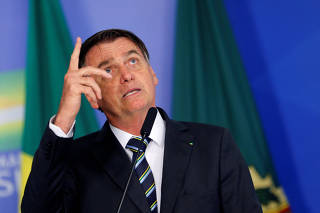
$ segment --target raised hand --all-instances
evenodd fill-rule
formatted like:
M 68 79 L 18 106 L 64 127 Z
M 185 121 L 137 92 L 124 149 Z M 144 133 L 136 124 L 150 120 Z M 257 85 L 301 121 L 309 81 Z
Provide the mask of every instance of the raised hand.
M 100 88 L 93 77 L 94 76 L 98 76 L 102 78 L 111 78 L 112 76 L 103 70 L 93 67 L 87 66 L 79 69 L 78 67 L 80 51 L 81 47 L 81 40 L 78 36 L 70 61 L 69 68 L 64 78 L 64 83 L 62 96 L 60 102 L 59 109 L 54 121 L 54 124 L 58 126 L 66 133 L 69 131 L 80 109 L 81 101 L 81 94 L 84 94 L 87 99 L 93 108 L 98 109 L 98 99 L 100 100 L 102 96 Z

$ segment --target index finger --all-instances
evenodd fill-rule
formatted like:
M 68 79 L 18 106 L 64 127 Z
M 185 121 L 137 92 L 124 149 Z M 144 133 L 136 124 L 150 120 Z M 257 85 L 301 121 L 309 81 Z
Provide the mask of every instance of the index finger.
M 111 79 L 112 77 L 112 75 L 108 73 L 106 73 L 106 71 L 99 68 L 94 67 L 90 66 L 86 66 L 88 67 L 81 68 L 79 74 L 82 76 L 88 76 L 86 77 L 93 76 L 99 76 L 103 78 Z
M 71 57 L 69 66 L 69 70 L 78 70 L 79 64 L 79 58 L 81 47 L 81 38 L 79 37 L 77 37 L 76 43 L 72 54 Z

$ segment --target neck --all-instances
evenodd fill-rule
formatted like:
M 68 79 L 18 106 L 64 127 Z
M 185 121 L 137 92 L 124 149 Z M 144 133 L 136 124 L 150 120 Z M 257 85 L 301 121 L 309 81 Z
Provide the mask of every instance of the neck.
M 140 131 L 146 117 L 147 111 L 142 111 L 144 112 L 138 112 L 130 114 L 130 115 L 118 117 L 114 117 L 109 115 L 108 116 L 106 115 L 108 118 L 110 123 L 114 126 L 124 131 L 137 136 L 140 136 Z

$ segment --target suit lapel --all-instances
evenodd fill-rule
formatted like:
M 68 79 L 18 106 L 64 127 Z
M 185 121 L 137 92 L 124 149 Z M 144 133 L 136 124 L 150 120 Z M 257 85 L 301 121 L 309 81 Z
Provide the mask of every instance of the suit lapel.
M 123 193 L 129 176 L 131 168 L 131 163 L 127 155 L 118 141 L 112 132 L 107 122 L 106 123 L 99 133 L 97 140 L 97 144 L 93 147 L 92 151 L 94 156 L 101 165 L 109 177 L 120 187 Z M 148 212 L 149 208 L 143 191 L 141 186 L 137 179 L 136 175 L 133 174 L 130 184 L 128 188 L 127 195 L 132 202 L 143 212 Z M 120 198 L 119 201 L 120 204 Z
M 163 168 L 162 182 L 161 197 L 161 213 L 169 213 L 173 212 L 174 205 L 176 201 L 178 195 L 181 191 L 184 183 L 185 175 L 190 159 L 193 147 L 193 143 L 194 137 L 186 132 L 187 129 L 181 124 L 176 122 L 169 119 L 164 112 L 160 109 L 161 114 L 162 114 L 166 121 L 166 127 L 165 146 Z

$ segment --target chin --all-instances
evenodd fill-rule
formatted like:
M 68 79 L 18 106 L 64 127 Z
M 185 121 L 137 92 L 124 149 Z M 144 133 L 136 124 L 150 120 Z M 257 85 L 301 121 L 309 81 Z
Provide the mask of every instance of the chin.
M 154 105 L 151 104 L 139 102 L 137 102 L 135 103 L 130 104 L 130 106 L 128 106 L 129 111 L 132 112 L 136 112 L 140 111 L 147 110 Z

